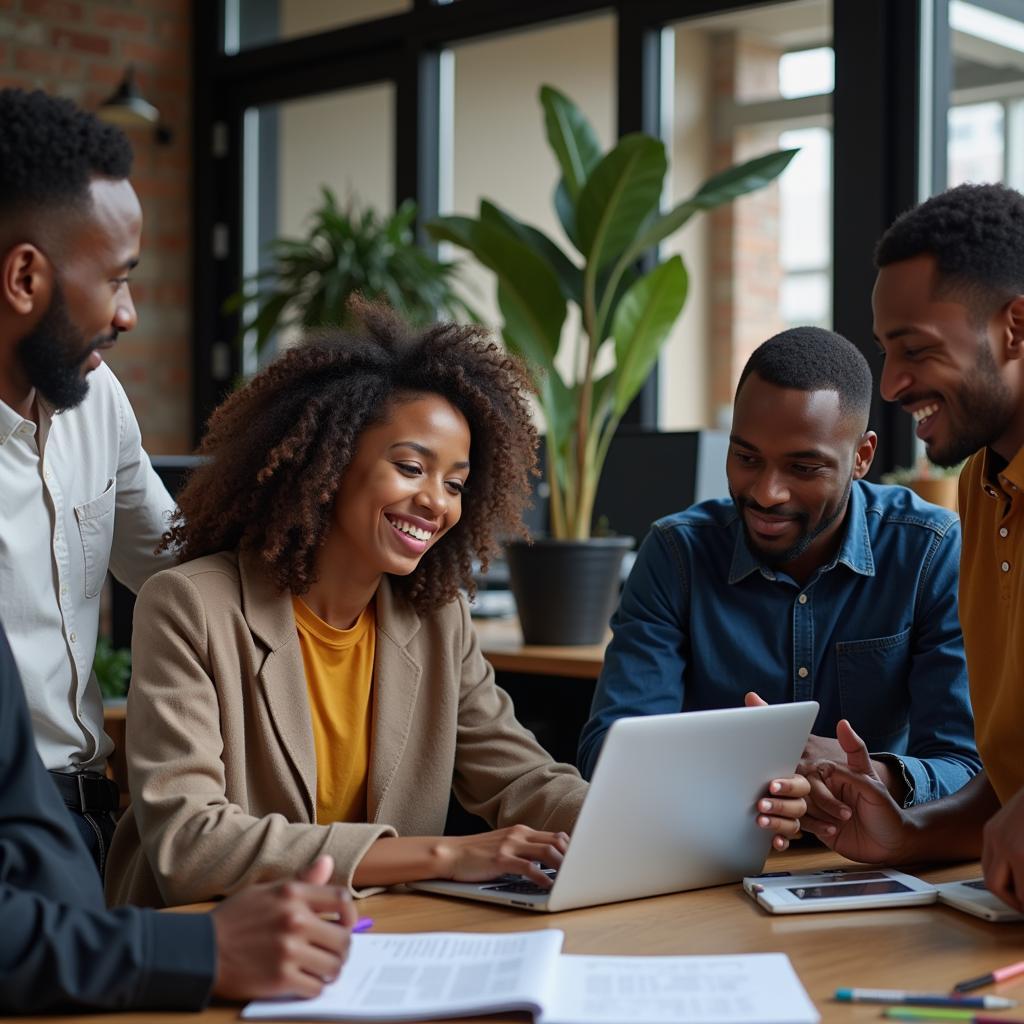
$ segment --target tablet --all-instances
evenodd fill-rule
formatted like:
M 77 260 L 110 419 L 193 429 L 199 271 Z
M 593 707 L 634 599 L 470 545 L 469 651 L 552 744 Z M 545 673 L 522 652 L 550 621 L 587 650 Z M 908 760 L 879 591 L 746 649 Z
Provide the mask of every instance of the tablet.
M 850 870 L 829 870 L 798 874 L 784 872 L 744 878 L 743 889 L 770 913 L 785 914 L 840 910 L 872 909 L 933 903 L 937 897 L 936 887 L 913 876 L 889 869 L 854 869 Z
M 1024 921 L 1024 916 L 1000 900 L 986 889 L 983 878 L 976 878 L 936 885 L 939 901 L 965 912 L 992 922 L 1017 922 Z

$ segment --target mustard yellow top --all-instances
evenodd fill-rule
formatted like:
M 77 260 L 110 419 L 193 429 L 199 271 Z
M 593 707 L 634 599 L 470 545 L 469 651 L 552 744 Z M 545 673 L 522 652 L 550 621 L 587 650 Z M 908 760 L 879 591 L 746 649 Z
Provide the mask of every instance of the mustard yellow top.
M 989 780 L 1003 804 L 1024 784 L 1024 578 L 1024 449 L 1009 464 L 987 449 L 973 455 L 962 472 L 959 487 L 959 509 L 962 521 L 962 548 L 959 591 L 959 612 L 964 638 L 977 745 Z
M 317 822 L 365 822 L 367 817 L 367 784 L 372 722 L 372 689 L 376 634 L 376 618 L 373 601 L 369 604 L 352 627 L 344 630 L 335 628 L 322 620 L 298 597 L 293 597 L 294 614 L 304 665 L 311 715 L 317 771 L 316 804 Z

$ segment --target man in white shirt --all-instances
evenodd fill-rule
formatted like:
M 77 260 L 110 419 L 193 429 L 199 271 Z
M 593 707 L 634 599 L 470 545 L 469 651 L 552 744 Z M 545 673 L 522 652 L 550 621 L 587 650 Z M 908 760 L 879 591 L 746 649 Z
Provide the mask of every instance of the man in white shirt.
M 143 451 L 138 424 L 124 392 L 100 355 L 137 322 L 129 288 L 129 274 L 138 262 L 142 222 L 141 206 L 128 180 L 133 153 L 123 134 L 70 103 L 38 92 L 0 89 L 0 610 L 26 693 L 38 748 L 102 873 L 117 803 L 117 789 L 102 776 L 112 744 L 104 732 L 101 699 L 92 669 L 98 626 L 100 591 L 108 568 L 133 591 L 174 557 L 153 554 L 174 504 Z

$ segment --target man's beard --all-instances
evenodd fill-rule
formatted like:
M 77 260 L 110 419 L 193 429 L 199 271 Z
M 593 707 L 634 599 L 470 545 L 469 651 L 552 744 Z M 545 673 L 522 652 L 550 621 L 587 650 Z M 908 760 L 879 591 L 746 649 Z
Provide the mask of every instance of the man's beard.
M 928 459 L 943 467 L 954 467 L 980 449 L 997 441 L 1007 431 L 1015 410 L 1011 391 L 1000 375 L 986 338 L 981 337 L 977 360 L 969 372 L 965 375 L 955 396 L 959 411 L 956 421 L 948 405 L 950 424 L 950 439 L 945 448 L 926 444 Z
M 805 513 L 799 513 L 794 519 L 800 526 L 800 533 L 796 541 L 790 547 L 779 553 L 764 550 L 751 535 L 743 511 L 748 508 L 755 512 L 769 516 L 773 514 L 771 509 L 766 509 L 753 502 L 733 494 L 732 497 L 739 514 L 748 548 L 768 567 L 777 568 L 786 565 L 804 554 L 815 539 L 830 528 L 835 522 L 845 514 L 852 488 L 853 479 L 851 475 L 842 497 L 832 510 L 827 511 L 814 527 L 808 528 L 809 516 Z
M 56 281 L 50 306 L 34 330 L 20 340 L 16 348 L 16 357 L 29 382 L 56 411 L 71 409 L 81 403 L 88 392 L 88 381 L 81 371 L 82 364 L 99 345 L 111 340 L 111 336 L 104 336 L 89 342 L 70 320 L 62 289 Z

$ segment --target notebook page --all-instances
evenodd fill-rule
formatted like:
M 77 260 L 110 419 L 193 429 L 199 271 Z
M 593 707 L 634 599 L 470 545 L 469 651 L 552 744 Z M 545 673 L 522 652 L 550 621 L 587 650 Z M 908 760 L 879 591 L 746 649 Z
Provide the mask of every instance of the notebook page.
M 815 1024 L 820 1018 L 785 954 L 734 955 L 730 956 L 624 957 L 562 955 L 559 959 L 537 1024 L 683 1024 Z
M 241 1014 L 245 1019 L 344 1020 L 417 1020 L 520 1009 L 535 1011 L 556 962 L 565 933 L 555 928 L 507 934 L 454 933 L 362 934 L 353 936 L 350 954 L 338 980 L 324 988 L 320 996 L 306 1000 L 268 1000 L 249 1003 Z

